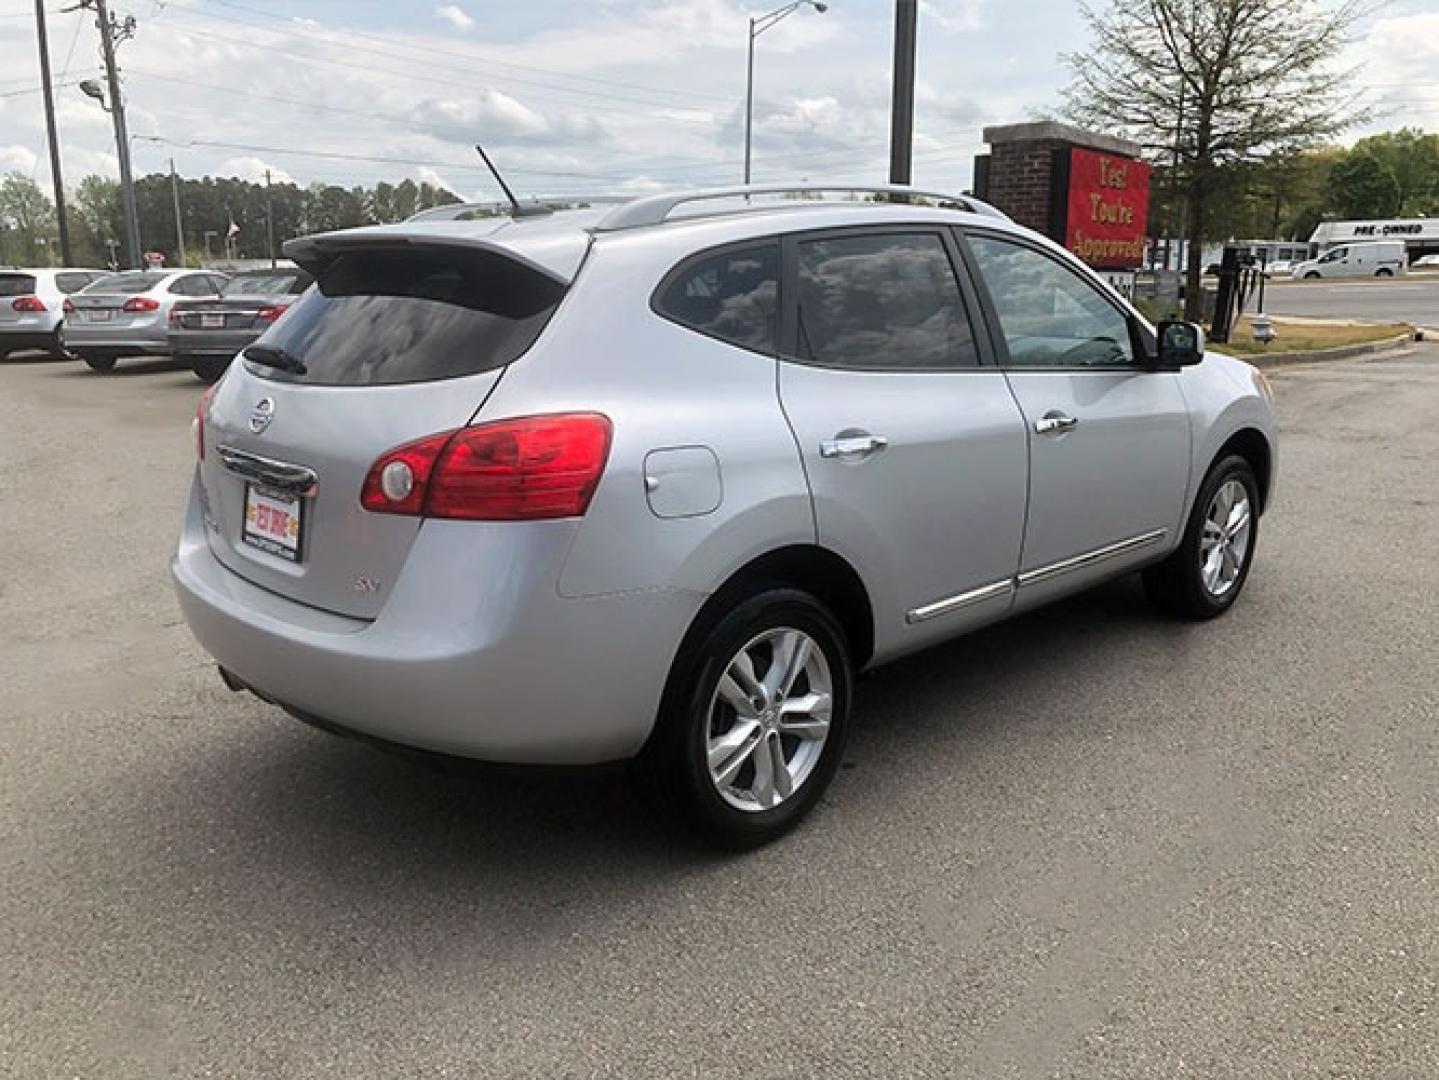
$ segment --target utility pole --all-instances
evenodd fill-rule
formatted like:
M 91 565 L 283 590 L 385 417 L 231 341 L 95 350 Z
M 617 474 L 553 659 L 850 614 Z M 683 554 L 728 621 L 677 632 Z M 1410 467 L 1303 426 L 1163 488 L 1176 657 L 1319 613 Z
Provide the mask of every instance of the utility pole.
M 73 266 L 71 254 L 64 189 L 58 140 L 48 48 L 47 28 L 43 0 L 36 0 L 36 21 L 42 83 L 43 100 L 45 111 L 62 265 Z
M 113 120 L 121 178 L 121 199 L 126 231 L 125 242 L 125 256 L 128 267 L 140 266 L 142 252 L 130 159 L 130 146 L 118 69 L 115 62 L 115 45 L 133 36 L 135 25 L 133 17 L 127 16 L 123 23 L 116 23 L 107 8 L 107 0 L 81 0 L 81 6 L 93 9 L 96 13 L 108 83 L 111 115 Z
M 182 268 L 187 265 L 187 258 L 182 219 L 178 183 L 173 156 L 169 160 L 177 238 L 178 244 L 179 264 Z
M 892 103 L 890 183 L 910 185 L 912 173 L 912 150 L 918 6 L 918 0 L 896 0 Z
M 271 189 L 271 171 L 267 168 L 265 172 L 266 203 L 267 245 L 272 270 L 277 267 L 273 221 L 273 207 Z

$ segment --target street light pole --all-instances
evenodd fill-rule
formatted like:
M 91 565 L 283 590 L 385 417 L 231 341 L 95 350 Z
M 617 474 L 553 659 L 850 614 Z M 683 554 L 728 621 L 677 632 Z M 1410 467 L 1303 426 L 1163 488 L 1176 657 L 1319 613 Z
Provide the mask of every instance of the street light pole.
M 115 61 L 115 41 L 127 39 L 134 31 L 134 18 L 127 18 L 123 24 L 115 24 L 107 9 L 107 0 L 82 0 L 81 6 L 91 8 L 96 12 L 109 91 L 109 109 L 113 120 L 121 180 L 122 213 L 125 219 L 125 258 L 128 266 L 138 267 L 141 260 L 141 245 L 130 158 L 130 148 L 118 71 Z M 104 107 L 103 97 L 95 83 L 82 83 L 82 90 L 89 96 L 98 97 Z
M 62 265 L 67 266 L 75 265 L 72 260 L 55 112 L 48 47 L 44 0 L 36 0 L 36 22 L 42 82 L 43 102 L 45 111 L 51 168 L 55 200 Z
M 744 159 L 744 183 L 747 187 L 751 181 L 752 136 L 753 120 L 753 87 L 755 40 L 760 35 L 803 6 L 812 6 L 817 13 L 822 14 L 828 10 L 828 5 L 818 0 L 795 0 L 785 6 L 760 16 L 749 18 Z

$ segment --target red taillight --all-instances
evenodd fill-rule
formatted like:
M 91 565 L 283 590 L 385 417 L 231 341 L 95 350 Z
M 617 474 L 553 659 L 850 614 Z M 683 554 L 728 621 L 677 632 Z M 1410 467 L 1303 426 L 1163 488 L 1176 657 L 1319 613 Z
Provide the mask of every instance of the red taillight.
M 362 487 L 361 506 L 375 512 L 470 520 L 534 520 L 584 515 L 601 477 L 610 447 L 612 428 L 609 418 L 597 413 L 571 413 L 518 418 L 444 432 L 398 447 L 379 458 L 371 467 Z
M 63 303 L 63 310 L 64 314 L 69 315 L 73 314 L 76 310 L 75 306 L 71 300 L 67 298 Z
M 280 318 L 288 309 L 289 305 L 274 305 L 261 308 L 256 314 L 256 319 L 263 322 L 273 322 Z
M 158 310 L 160 306 L 159 302 L 149 297 L 137 296 L 129 299 L 123 304 L 122 311 L 131 313 L 150 312 Z
M 16 312 L 41 313 L 47 311 L 45 304 L 36 296 L 22 296 L 12 301 L 12 307 Z
M 197 456 L 199 460 L 203 461 L 205 457 L 205 421 L 211 401 L 220 384 L 216 383 L 205 390 L 198 404 L 195 424 Z
M 172 327 L 180 327 L 181 323 L 181 318 L 180 311 L 176 308 L 172 307 L 168 315 L 168 324 Z

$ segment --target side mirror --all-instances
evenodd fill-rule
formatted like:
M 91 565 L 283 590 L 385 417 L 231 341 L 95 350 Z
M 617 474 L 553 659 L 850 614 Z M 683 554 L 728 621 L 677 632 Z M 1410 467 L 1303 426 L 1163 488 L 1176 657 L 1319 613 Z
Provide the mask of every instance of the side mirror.
M 1205 335 L 1201 327 L 1193 323 L 1178 321 L 1162 321 L 1158 327 L 1158 353 L 1156 366 L 1158 370 L 1172 371 L 1201 362 L 1205 353 Z

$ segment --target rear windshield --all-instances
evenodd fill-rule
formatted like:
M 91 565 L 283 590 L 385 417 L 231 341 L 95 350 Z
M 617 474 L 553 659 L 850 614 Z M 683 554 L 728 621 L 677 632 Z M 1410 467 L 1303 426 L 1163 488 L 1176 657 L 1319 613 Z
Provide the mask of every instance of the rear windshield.
M 497 253 L 481 250 L 444 249 L 424 252 L 371 250 L 343 254 L 321 272 L 316 283 L 262 338 L 263 344 L 278 347 L 303 362 L 307 372 L 299 376 L 254 363 L 247 365 L 255 374 L 279 380 L 324 385 L 365 386 L 423 382 L 474 374 L 502 367 L 522 355 L 538 337 L 564 294 L 565 286 L 544 274 Z
M 9 297 L 29 295 L 34 293 L 36 285 L 36 278 L 30 275 L 20 274 L 0 274 L 0 295 Z
M 260 296 L 283 295 L 303 292 L 309 280 L 308 276 L 297 271 L 288 273 L 242 274 L 230 280 L 221 291 L 221 296 Z
M 109 275 L 89 286 L 85 291 L 90 294 L 134 295 L 148 291 L 164 279 L 166 274 L 141 271 L 133 271 Z

